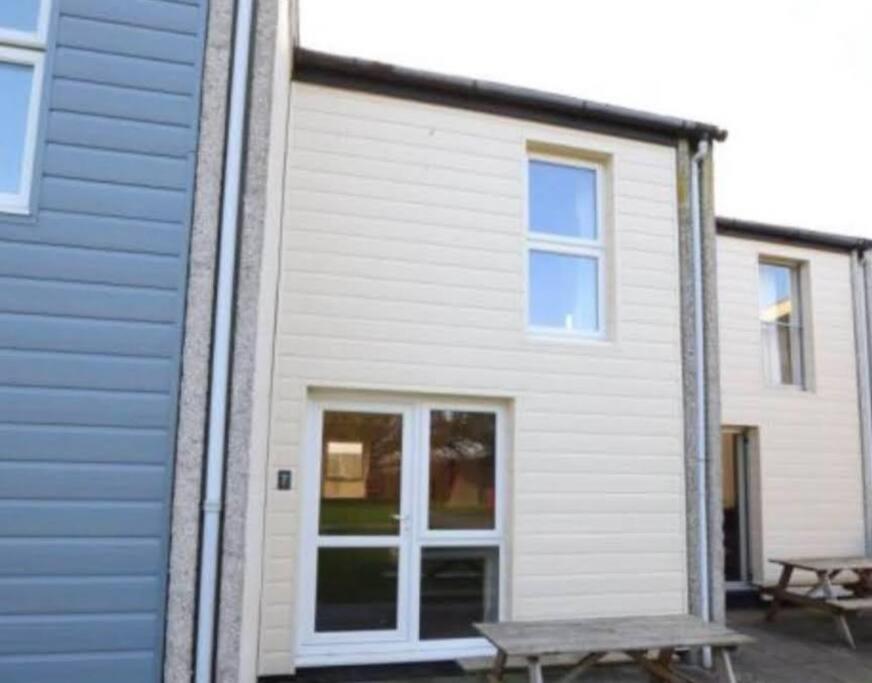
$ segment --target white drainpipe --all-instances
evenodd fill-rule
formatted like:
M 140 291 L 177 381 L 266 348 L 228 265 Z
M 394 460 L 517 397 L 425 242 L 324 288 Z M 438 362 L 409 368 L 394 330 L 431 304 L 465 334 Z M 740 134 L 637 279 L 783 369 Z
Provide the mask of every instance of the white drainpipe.
M 223 185 L 211 366 L 205 485 L 204 490 L 196 639 L 195 683 L 212 683 L 214 654 L 216 603 L 222 503 L 224 483 L 224 470 L 234 293 L 237 248 L 248 67 L 251 40 L 253 0 L 237 0 Z
M 693 240 L 694 337 L 695 341 L 697 413 L 697 487 L 699 523 L 699 553 L 701 614 L 704 621 L 711 621 L 711 613 L 708 512 L 707 485 L 708 468 L 707 463 L 707 428 L 704 326 L 702 213 L 700 185 L 700 165 L 708 152 L 709 144 L 707 140 L 701 140 L 691 160 L 690 194 Z M 706 647 L 703 651 L 703 663 L 707 668 L 712 665 L 711 649 Z

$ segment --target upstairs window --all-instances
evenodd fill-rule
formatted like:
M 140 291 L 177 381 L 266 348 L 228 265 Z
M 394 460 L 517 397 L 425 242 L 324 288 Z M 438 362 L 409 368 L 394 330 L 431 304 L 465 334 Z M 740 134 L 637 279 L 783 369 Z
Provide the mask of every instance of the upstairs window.
M 565 333 L 590 336 L 602 336 L 604 328 L 604 241 L 602 225 L 602 166 L 585 162 L 530 158 L 528 169 L 528 324 L 531 330 L 546 333 Z
M 759 299 L 764 371 L 767 382 L 772 385 L 789 385 L 803 387 L 805 382 L 803 362 L 803 325 L 800 295 L 799 265 L 774 262 L 761 262 L 759 267 L 760 281 Z
M 0 0 L 0 91 L 2 98 L 0 109 L 0 212 L 27 213 L 29 209 L 41 96 L 43 67 L 48 24 L 49 0 Z

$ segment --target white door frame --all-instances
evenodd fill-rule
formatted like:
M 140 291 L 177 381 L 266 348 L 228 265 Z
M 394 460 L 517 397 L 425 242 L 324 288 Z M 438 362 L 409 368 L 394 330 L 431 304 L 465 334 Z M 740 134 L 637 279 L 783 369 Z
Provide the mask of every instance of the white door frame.
M 505 544 L 507 423 L 505 407 L 501 403 L 477 401 L 464 398 L 433 400 L 377 396 L 370 398 L 344 392 L 310 397 L 306 412 L 307 420 L 300 470 L 301 531 L 297 557 L 299 577 L 297 590 L 295 663 L 297 667 L 310 666 L 421 661 L 493 655 L 494 649 L 482 638 L 419 640 L 421 546 L 449 547 L 494 547 L 498 549 L 498 617 L 506 618 L 507 564 Z M 328 540 L 318 534 L 321 476 L 323 413 L 330 410 L 403 415 L 400 497 L 400 537 L 332 537 Z M 494 413 L 496 417 L 495 526 L 494 530 L 432 531 L 427 529 L 429 505 L 429 411 L 439 409 Z M 318 547 L 398 547 L 400 552 L 398 579 L 398 619 L 395 631 L 314 633 L 316 591 L 316 560 Z

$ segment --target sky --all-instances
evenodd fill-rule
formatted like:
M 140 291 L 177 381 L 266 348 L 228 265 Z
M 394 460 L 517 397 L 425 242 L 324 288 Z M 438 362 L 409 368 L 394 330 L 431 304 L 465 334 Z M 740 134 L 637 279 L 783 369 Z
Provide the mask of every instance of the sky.
M 719 215 L 846 234 L 872 236 L 872 213 L 867 206 L 872 195 L 872 0 L 301 0 L 300 34 L 303 47 L 522 86 L 713 123 L 729 131 L 729 137 L 715 151 L 716 210 Z

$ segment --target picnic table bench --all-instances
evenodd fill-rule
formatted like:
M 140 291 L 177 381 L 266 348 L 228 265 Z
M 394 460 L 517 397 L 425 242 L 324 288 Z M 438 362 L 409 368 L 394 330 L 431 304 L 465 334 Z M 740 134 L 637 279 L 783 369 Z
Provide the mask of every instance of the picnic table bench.
M 861 557 L 773 559 L 769 561 L 782 567 L 780 579 L 775 586 L 760 586 L 760 593 L 772 596 L 772 600 L 766 616 L 768 621 L 774 621 L 783 603 L 788 603 L 831 614 L 842 636 L 851 648 L 856 647 L 847 616 L 872 609 L 872 557 Z M 789 585 L 797 569 L 816 574 L 816 582 L 803 590 Z M 848 597 L 840 597 L 835 590 L 836 583 L 849 591 Z M 838 583 L 841 576 L 850 572 L 855 580 L 845 583 Z
M 681 648 L 711 647 L 719 660 L 721 676 L 728 683 L 737 683 L 729 654 L 733 648 L 753 641 L 749 637 L 715 623 L 709 623 L 689 615 L 583 619 L 571 621 L 511 622 L 477 624 L 476 628 L 497 650 L 488 683 L 499 683 L 502 679 L 508 656 L 526 659 L 530 683 L 543 683 L 542 659 L 546 657 L 581 656 L 577 664 L 560 679 L 560 683 L 568 683 L 584 673 L 610 653 L 623 653 L 655 680 L 671 683 L 693 683 L 693 679 L 675 669 L 674 653 Z M 653 650 L 657 655 L 652 660 L 647 654 Z

